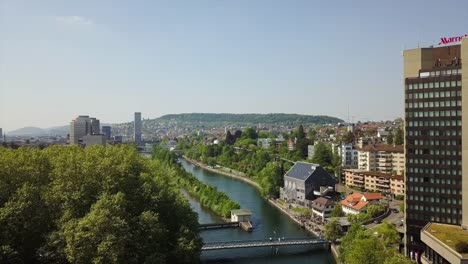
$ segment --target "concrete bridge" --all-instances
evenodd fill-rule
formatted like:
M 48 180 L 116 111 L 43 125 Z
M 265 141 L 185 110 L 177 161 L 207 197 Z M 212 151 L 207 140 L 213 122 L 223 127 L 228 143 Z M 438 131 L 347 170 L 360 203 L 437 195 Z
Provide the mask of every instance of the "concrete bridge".
M 202 251 L 216 250 L 235 249 L 244 248 L 267 247 L 292 246 L 311 245 L 315 248 L 329 249 L 329 241 L 321 239 L 313 238 L 287 238 L 285 239 L 257 240 L 235 241 L 217 242 L 205 243 L 202 248 Z

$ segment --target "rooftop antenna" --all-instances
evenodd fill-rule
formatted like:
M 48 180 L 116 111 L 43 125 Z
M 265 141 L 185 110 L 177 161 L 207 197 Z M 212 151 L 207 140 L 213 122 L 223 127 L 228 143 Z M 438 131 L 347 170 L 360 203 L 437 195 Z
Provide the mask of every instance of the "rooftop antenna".
M 350 117 L 349 108 L 349 104 L 348 102 L 347 109 L 348 116 L 347 120 L 348 126 L 350 123 Z
M 420 32 L 418 32 L 418 48 L 420 48 L 420 42 L 421 36 Z

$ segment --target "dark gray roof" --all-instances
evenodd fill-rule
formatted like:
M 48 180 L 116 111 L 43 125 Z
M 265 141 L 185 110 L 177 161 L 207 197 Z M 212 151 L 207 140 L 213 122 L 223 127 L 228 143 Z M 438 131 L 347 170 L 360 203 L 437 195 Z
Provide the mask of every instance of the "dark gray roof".
M 305 180 L 313 174 L 318 166 L 320 165 L 316 164 L 309 163 L 303 162 L 296 162 L 291 169 L 284 175 L 286 176 L 302 180 Z
M 325 197 L 320 197 L 313 201 L 312 202 L 312 207 L 319 210 L 323 211 L 324 210 L 326 206 L 331 206 L 335 205 L 335 202 L 330 199 L 324 198 Z

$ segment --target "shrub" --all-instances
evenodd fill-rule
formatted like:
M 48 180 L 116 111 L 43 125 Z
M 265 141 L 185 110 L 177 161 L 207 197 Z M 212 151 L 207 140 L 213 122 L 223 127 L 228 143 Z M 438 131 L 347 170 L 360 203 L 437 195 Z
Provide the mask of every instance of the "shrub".
M 468 242 L 462 241 L 460 241 L 455 244 L 455 250 L 460 253 L 468 253 Z

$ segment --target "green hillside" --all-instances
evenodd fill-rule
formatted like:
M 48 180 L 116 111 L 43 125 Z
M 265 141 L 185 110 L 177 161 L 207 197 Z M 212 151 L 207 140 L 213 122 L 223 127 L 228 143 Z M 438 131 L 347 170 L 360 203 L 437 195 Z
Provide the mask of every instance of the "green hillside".
M 175 121 L 188 122 L 223 123 L 250 123 L 255 124 L 259 123 L 266 124 L 276 124 L 280 123 L 297 124 L 336 124 L 344 121 L 338 118 L 327 116 L 318 115 L 316 116 L 310 115 L 288 114 L 281 113 L 261 114 L 234 114 L 222 113 L 218 114 L 210 113 L 186 113 L 182 114 L 171 114 L 163 116 L 157 119 L 167 121 L 171 120 Z

